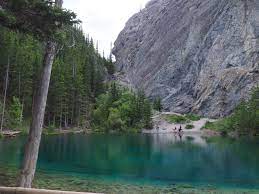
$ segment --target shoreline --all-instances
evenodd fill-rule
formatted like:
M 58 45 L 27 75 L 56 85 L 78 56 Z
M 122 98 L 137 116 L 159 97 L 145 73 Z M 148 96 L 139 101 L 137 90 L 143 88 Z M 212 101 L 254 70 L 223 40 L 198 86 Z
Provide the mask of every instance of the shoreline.
M 35 181 L 33 187 L 37 189 L 65 190 L 70 191 L 82 192 L 105 193 L 128 193 L 126 192 L 135 193 L 151 194 L 160 193 L 191 193 L 195 194 L 218 193 L 226 194 L 247 193 L 258 193 L 259 188 L 236 187 L 232 186 L 227 187 L 207 184 L 203 184 L 199 185 L 181 182 L 169 183 L 163 183 L 159 181 L 149 182 L 135 181 L 133 182 L 125 180 L 117 181 L 113 181 L 99 177 L 78 177 L 74 175 L 69 176 L 60 173 L 54 174 L 48 174 L 42 171 L 38 170 L 36 173 Z M 15 182 L 16 178 L 17 168 L 10 168 L 6 167 L 4 168 L 0 167 L 1 172 L 5 179 L 2 183 L 1 180 L 1 173 L 0 176 L 0 186 L 15 186 Z
M 142 133 L 147 134 L 162 134 L 167 133 L 165 134 L 172 133 L 177 135 L 188 134 L 204 134 L 209 132 L 207 131 L 209 130 L 204 130 L 203 128 L 207 122 L 211 122 L 215 120 L 213 120 L 208 118 L 201 118 L 198 120 L 189 120 L 185 122 L 174 122 L 169 122 L 166 117 L 176 115 L 176 116 L 185 117 L 185 115 L 178 114 L 173 112 L 162 112 L 152 117 L 154 125 L 155 126 L 151 129 L 144 129 L 143 128 Z M 192 126 L 189 129 L 188 126 Z M 212 132 L 208 133 L 212 134 Z M 181 128 L 182 130 L 179 129 Z
M 60 129 L 62 130 L 56 129 L 58 130 L 55 130 L 51 132 L 49 132 L 43 131 L 42 135 L 56 135 L 69 134 L 73 134 L 90 133 L 89 130 L 82 130 L 84 129 L 76 130 L 70 129 L 64 130 Z M 1 133 L 2 135 L 2 137 L 11 138 L 18 137 L 16 136 L 24 135 L 24 134 L 22 131 L 16 131 L 6 130 Z M 28 133 L 25 134 L 25 135 L 28 135 Z

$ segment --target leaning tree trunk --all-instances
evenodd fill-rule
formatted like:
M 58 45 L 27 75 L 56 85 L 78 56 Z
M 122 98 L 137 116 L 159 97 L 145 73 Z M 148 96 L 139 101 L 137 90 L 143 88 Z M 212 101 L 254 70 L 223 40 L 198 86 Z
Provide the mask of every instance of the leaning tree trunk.
M 42 129 L 44 118 L 46 104 L 51 73 L 53 63 L 56 51 L 56 43 L 51 41 L 47 43 L 46 49 L 46 53 L 44 58 L 43 67 L 39 87 L 35 96 L 34 99 L 32 114 L 32 121 L 31 125 L 28 139 L 25 148 L 24 158 L 23 160 L 22 167 L 18 181 L 18 186 L 23 187 L 30 188 L 34 177 L 38 157 L 38 153 L 41 139 Z
M 32 114 L 32 121 L 31 125 L 28 139 L 25 148 L 24 157 L 20 174 L 18 178 L 18 183 L 17 181 L 18 186 L 23 187 L 30 188 L 32 185 L 32 183 L 36 169 L 37 162 L 40 143 L 41 141 L 42 128 L 43 124 L 47 98 L 50 80 L 52 67 L 54 60 L 57 48 L 57 43 L 53 41 L 48 41 L 46 47 L 44 59 L 43 64 L 43 68 L 38 89 L 34 99 Z M 55 0 L 55 7 L 62 7 L 63 0 Z

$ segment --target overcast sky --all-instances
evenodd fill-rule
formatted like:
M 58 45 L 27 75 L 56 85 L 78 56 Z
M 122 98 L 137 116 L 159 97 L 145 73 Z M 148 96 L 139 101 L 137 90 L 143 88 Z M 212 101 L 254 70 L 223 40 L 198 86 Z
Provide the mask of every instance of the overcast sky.
M 140 11 L 139 10 L 144 7 L 148 0 L 64 0 L 64 7 L 73 11 L 78 14 L 78 18 L 84 23 L 82 25 L 85 33 L 93 37 L 96 42 L 98 40 L 99 49 L 101 53 L 103 49 L 106 55 L 108 55 L 110 51 L 111 43 L 115 41 L 119 33 L 123 28 L 128 19 L 135 13 Z

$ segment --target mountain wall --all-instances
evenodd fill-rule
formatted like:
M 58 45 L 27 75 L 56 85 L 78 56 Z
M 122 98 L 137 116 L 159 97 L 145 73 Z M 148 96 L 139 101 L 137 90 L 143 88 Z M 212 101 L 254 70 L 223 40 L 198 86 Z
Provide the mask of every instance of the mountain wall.
M 248 98 L 252 88 L 259 84 L 259 0 L 151 0 L 144 9 L 130 18 L 125 27 L 117 38 L 113 52 L 116 58 L 116 65 L 118 70 L 125 73 L 125 77 L 133 87 L 144 89 L 147 95 L 153 98 L 158 97 L 162 98 L 165 109 L 180 113 L 186 113 L 191 112 L 211 117 L 221 117 L 230 114 L 239 102 L 243 99 Z

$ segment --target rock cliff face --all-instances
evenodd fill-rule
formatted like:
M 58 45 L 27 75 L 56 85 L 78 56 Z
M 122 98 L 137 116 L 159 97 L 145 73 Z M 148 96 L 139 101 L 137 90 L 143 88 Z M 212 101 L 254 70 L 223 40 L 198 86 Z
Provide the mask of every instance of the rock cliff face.
M 125 73 L 126 77 L 133 86 L 137 88 L 143 88 L 148 96 L 153 98 L 160 96 L 166 109 L 181 113 L 194 112 L 205 116 L 218 117 L 228 115 L 242 99 L 248 97 L 252 88 L 259 84 L 259 0 L 151 0 L 143 10 L 133 16 L 128 22 L 116 41 L 113 53 L 116 57 L 117 68 L 121 71 Z

